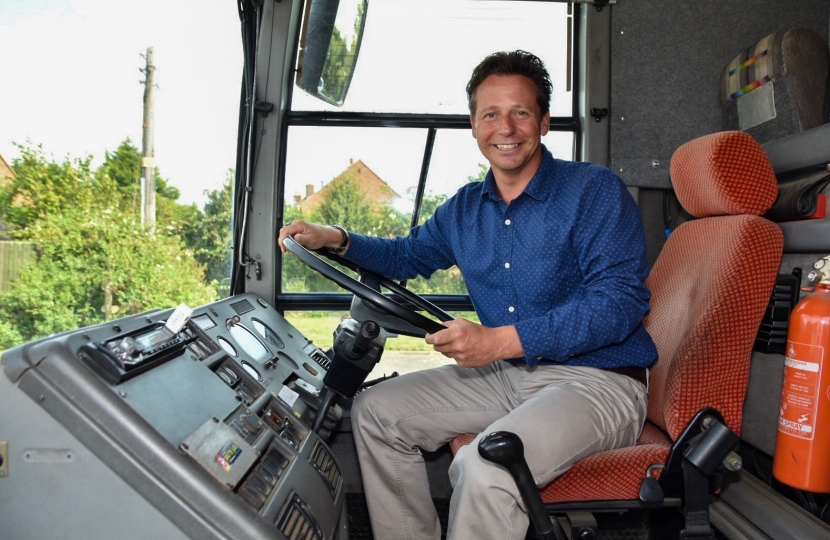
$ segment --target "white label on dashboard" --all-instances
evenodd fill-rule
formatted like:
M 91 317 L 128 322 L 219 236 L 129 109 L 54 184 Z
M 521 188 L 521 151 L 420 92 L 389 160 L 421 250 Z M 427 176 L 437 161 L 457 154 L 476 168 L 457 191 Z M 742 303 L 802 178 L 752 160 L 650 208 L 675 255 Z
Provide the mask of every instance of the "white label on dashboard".
M 279 398 L 292 407 L 298 398 L 299 394 L 293 390 L 285 386 L 283 386 L 278 395 Z
M 178 334 L 190 318 L 194 311 L 182 302 L 175 310 L 168 319 L 164 326 L 174 334 Z

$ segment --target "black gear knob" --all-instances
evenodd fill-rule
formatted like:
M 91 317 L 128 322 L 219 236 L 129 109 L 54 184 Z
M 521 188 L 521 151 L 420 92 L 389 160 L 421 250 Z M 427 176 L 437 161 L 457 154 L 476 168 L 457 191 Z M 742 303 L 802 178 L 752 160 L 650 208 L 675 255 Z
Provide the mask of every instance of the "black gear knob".
M 544 505 L 524 456 L 524 446 L 519 436 L 513 433 L 504 431 L 499 431 L 488 434 L 480 440 L 478 447 L 479 454 L 482 458 L 505 468 L 513 478 L 527 509 L 529 518 L 535 529 L 537 537 L 546 540 L 555 540 L 554 526 L 545 509 Z
M 513 433 L 504 431 L 497 431 L 489 434 L 482 438 L 478 446 L 480 456 L 487 460 L 502 466 L 509 470 L 524 459 L 524 446 L 519 436 Z

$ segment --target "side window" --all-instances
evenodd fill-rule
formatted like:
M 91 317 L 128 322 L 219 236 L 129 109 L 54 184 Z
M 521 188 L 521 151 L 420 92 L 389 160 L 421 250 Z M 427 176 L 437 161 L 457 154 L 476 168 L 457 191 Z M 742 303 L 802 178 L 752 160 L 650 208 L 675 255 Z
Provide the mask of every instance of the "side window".
M 427 133 L 425 129 L 388 129 L 373 127 L 338 127 L 332 128 L 295 126 L 289 128 L 287 140 L 285 198 L 285 222 L 300 219 L 327 224 L 337 224 L 357 233 L 379 236 L 405 235 L 408 231 L 414 206 L 413 195 L 418 184 L 422 155 L 411 148 L 423 148 Z M 338 291 L 337 286 L 304 266 L 293 257 L 284 257 L 282 291 L 293 293 Z M 321 152 L 327 156 L 320 159 Z

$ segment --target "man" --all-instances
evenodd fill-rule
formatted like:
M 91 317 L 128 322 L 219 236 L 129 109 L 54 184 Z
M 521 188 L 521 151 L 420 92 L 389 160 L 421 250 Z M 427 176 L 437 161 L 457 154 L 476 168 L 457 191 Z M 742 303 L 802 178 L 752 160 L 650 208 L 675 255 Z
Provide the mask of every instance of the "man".
M 461 319 L 444 323 L 447 329 L 426 336 L 426 342 L 458 363 L 389 380 L 363 393 L 354 403 L 351 419 L 375 538 L 438 539 L 442 531 L 429 491 L 421 450 L 434 451 L 461 433 L 503 430 L 517 433 L 524 442 L 526 458 L 538 486 L 547 484 L 581 458 L 597 452 L 635 444 L 646 416 L 646 369 L 656 358 L 656 350 L 641 321 L 648 309 L 649 294 L 643 283 L 647 273 L 642 227 L 637 207 L 618 177 L 601 166 L 555 160 L 540 142 L 548 130 L 551 83 L 541 60 L 523 51 L 492 54 L 476 67 L 467 88 L 473 136 L 492 167 L 483 182 L 465 185 L 423 225 L 412 229 L 409 236 L 392 239 L 372 238 L 298 221 L 280 230 L 280 241 L 288 235 L 309 248 L 340 249 L 345 257 L 361 266 L 396 279 L 407 279 L 457 265 L 462 273 L 482 325 Z M 476 441 L 458 452 L 449 470 L 453 489 L 448 538 L 524 539 L 529 521 L 514 482 L 505 470 L 479 458 Z

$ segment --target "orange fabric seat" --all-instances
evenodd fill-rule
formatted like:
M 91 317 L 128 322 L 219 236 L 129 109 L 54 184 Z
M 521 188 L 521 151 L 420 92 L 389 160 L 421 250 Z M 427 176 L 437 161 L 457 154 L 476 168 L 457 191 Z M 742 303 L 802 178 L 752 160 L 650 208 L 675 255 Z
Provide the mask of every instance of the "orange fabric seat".
M 697 412 L 709 406 L 720 412 L 726 426 L 739 436 L 753 344 L 778 272 L 783 246 L 783 234 L 778 226 L 760 216 L 773 205 L 777 197 L 777 182 L 771 165 L 761 146 L 745 132 L 731 131 L 704 136 L 683 145 L 675 152 L 671 164 L 672 183 L 680 203 L 695 219 L 682 224 L 670 235 L 645 284 L 652 293 L 651 310 L 644 322 L 658 349 L 658 361 L 650 371 L 648 419 L 636 446 L 601 452 L 577 462 L 571 469 L 540 490 L 544 502 L 635 500 L 649 465 L 666 463 L 671 446 Z M 476 437 L 468 433 L 451 442 L 453 452 Z
M 618 449 L 593 455 L 578 462 L 569 470 L 540 491 L 544 502 L 549 503 L 573 501 L 636 499 L 646 469 L 652 464 L 666 462 L 671 446 L 671 441 L 667 435 L 651 424 L 646 423 L 636 446 Z M 450 442 L 453 455 L 463 446 L 471 443 L 476 436 L 475 434 L 464 434 Z

